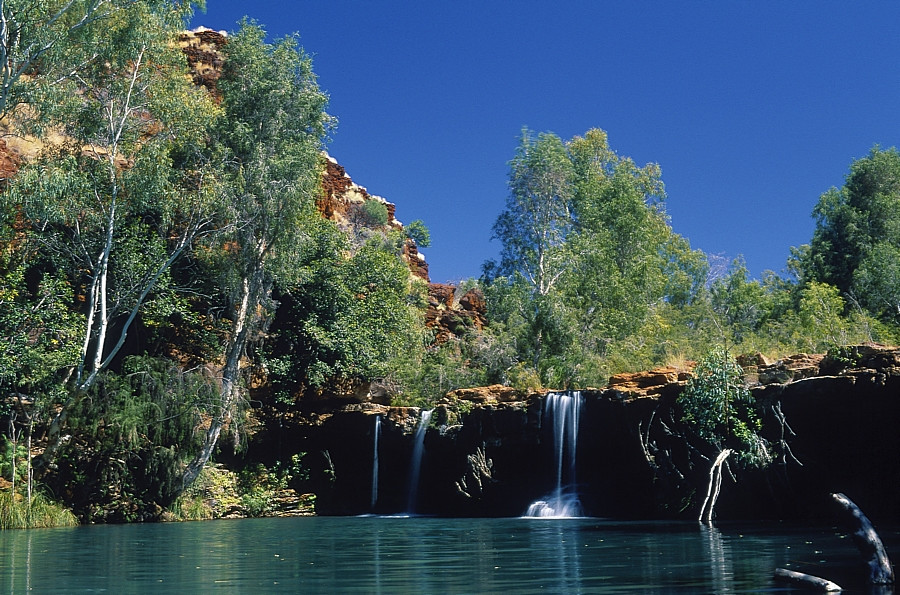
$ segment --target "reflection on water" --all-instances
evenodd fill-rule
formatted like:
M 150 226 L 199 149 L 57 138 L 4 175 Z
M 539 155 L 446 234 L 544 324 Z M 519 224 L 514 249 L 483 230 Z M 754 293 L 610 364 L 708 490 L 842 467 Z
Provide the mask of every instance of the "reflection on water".
M 708 523 L 699 524 L 701 534 L 705 536 L 706 553 L 710 566 L 712 585 L 716 593 L 733 593 L 733 570 L 731 562 L 731 556 L 730 545 L 723 538 L 720 530 L 713 525 Z
M 268 592 L 443 593 L 513 592 L 520 593 L 732 593 L 785 592 L 786 588 L 771 581 L 776 566 L 825 575 L 853 591 L 851 569 L 859 558 L 849 540 L 830 529 L 793 528 L 775 525 L 700 525 L 696 523 L 614 522 L 597 519 L 523 519 L 345 518 L 312 517 L 171 524 L 84 527 L 69 529 L 0 532 L 0 547 L 4 554 L 0 572 L 0 591 L 48 593 L 110 592 L 119 593 L 264 593 Z M 897 532 L 880 530 L 889 552 L 900 543 Z

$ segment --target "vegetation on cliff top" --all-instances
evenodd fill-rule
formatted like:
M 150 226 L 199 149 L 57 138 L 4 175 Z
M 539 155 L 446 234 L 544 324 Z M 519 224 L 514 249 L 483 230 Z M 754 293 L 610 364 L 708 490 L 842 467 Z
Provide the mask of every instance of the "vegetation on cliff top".
M 212 93 L 191 83 L 184 57 L 174 43 L 193 4 L 163 0 L 4 1 L 0 51 L 4 67 L 0 101 L 0 126 L 20 148 L 0 199 L 0 404 L 5 452 L 0 468 L 12 483 L 2 510 L 32 526 L 42 498 L 36 480 L 86 521 L 154 520 L 196 480 L 215 453 L 237 455 L 254 407 L 286 413 L 328 396 L 364 393 L 375 380 L 395 402 L 427 405 L 454 388 L 500 382 L 522 388 L 603 386 L 611 373 L 701 357 L 713 343 L 744 352 L 820 351 L 851 342 L 896 340 L 900 313 L 900 153 L 877 148 L 853 165 L 843 187 L 825 192 L 816 208 L 817 226 L 810 245 L 795 249 L 787 274 L 751 280 L 740 258 L 724 269 L 673 231 L 666 213 L 661 169 L 617 155 L 599 128 L 567 141 L 551 133 L 524 132 L 510 165 L 508 200 L 493 229 L 502 246 L 500 262 L 486 262 L 482 279 L 463 282 L 487 297 L 487 326 L 481 330 L 461 321 L 448 340 L 435 345 L 423 319 L 428 292 L 400 258 L 407 237 L 426 247 L 431 238 L 422 221 L 393 230 L 384 203 L 368 200 L 357 223 L 373 228 L 352 235 L 317 212 L 324 143 L 334 123 L 308 57 L 293 37 L 270 42 L 259 25 L 245 20 L 222 49 L 224 67 Z M 266 505 L 250 492 L 247 507 L 263 511 Z

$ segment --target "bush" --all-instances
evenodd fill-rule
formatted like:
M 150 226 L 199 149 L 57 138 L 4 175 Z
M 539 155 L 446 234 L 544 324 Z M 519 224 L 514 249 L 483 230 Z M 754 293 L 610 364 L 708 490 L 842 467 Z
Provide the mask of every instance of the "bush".
M 422 220 L 414 220 L 407 225 L 405 229 L 407 236 L 416 243 L 417 247 L 426 248 L 430 246 L 431 241 L 430 236 L 430 232 Z
M 72 512 L 47 498 L 41 492 L 36 492 L 33 496 L 30 508 L 25 497 L 10 490 L 4 490 L 0 495 L 0 529 L 19 529 L 65 527 L 75 526 L 79 523 Z
M 742 369 L 728 351 L 720 347 L 711 349 L 698 363 L 694 370 L 694 374 L 677 400 L 682 408 L 682 421 L 691 427 L 703 441 L 720 451 L 727 448 L 733 450 L 740 461 L 749 465 L 765 466 L 771 460 L 765 441 L 757 434 L 761 429 L 761 422 L 756 410 L 756 403 L 750 392 L 744 385 Z
M 381 227 L 387 224 L 389 215 L 385 204 L 378 200 L 371 199 L 364 202 L 359 209 L 363 224 L 373 227 Z

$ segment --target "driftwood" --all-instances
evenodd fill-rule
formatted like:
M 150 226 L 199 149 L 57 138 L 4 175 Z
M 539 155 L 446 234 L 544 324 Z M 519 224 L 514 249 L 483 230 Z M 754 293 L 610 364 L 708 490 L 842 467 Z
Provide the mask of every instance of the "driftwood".
M 835 492 L 832 497 L 839 507 L 846 521 L 853 526 L 854 530 L 852 537 L 855 544 L 866 561 L 869 570 L 868 583 L 875 585 L 886 585 L 894 583 L 894 575 L 892 567 L 881 540 L 870 521 L 858 506 L 843 494 Z
M 843 514 L 843 520 L 854 529 L 852 538 L 858 549 L 866 560 L 869 572 L 867 580 L 870 585 L 892 585 L 895 581 L 892 567 L 880 538 L 869 520 L 857 505 L 844 495 L 839 493 L 830 494 Z M 826 579 L 777 567 L 775 571 L 775 579 L 790 582 L 821 591 L 828 592 L 841 591 L 841 587 Z
M 702 505 L 700 515 L 698 520 L 701 522 L 711 522 L 715 505 L 720 491 L 722 476 L 722 467 L 726 459 L 733 451 L 730 449 L 724 449 L 719 453 L 710 469 L 710 479 L 707 493 Z
M 796 584 L 821 591 L 828 592 L 836 592 L 843 591 L 841 587 L 835 583 L 826 579 L 810 575 L 781 568 L 777 568 L 774 573 L 775 579 Z

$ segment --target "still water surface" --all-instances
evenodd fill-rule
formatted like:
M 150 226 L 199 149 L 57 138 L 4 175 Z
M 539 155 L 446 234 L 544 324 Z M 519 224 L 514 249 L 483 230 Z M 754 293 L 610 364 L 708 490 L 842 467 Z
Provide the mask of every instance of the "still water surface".
M 17 593 L 391 593 L 729 593 L 792 592 L 788 587 L 771 580 L 777 566 L 823 575 L 845 586 L 845 594 L 866 592 L 854 575 L 859 557 L 849 537 L 830 527 L 813 528 L 766 524 L 705 526 L 694 523 L 624 522 L 589 519 L 459 519 L 359 517 L 312 517 L 112 526 L 92 526 L 64 529 L 0 532 L 0 592 Z M 900 532 L 880 530 L 890 555 L 900 543 Z

